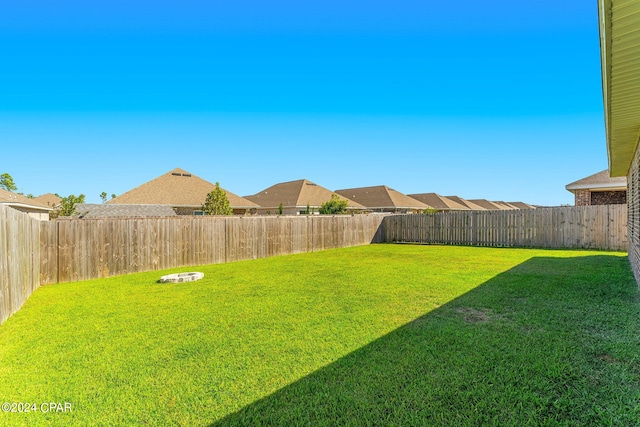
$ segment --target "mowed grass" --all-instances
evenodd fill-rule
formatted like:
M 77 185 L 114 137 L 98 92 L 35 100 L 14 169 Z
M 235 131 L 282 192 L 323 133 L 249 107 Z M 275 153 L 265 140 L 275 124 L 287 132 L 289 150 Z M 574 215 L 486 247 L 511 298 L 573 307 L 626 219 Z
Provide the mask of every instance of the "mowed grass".
M 39 411 L 28 413 L 0 412 L 0 425 L 443 425 L 640 425 L 640 297 L 624 253 L 395 245 L 374 245 L 171 271 L 204 271 L 204 280 L 179 284 L 156 284 L 163 271 L 41 287 L 16 314 L 0 327 L 0 402 L 36 403 Z M 72 412 L 42 412 L 42 402 L 70 402 Z

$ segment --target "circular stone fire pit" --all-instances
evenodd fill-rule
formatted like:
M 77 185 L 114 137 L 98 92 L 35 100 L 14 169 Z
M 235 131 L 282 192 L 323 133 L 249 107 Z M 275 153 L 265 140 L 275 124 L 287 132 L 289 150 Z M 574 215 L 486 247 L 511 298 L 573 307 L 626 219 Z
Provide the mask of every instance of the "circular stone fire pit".
M 179 273 L 162 276 L 159 281 L 161 283 L 177 283 L 194 281 L 202 279 L 204 277 L 204 273 L 198 272 L 189 272 L 187 273 Z

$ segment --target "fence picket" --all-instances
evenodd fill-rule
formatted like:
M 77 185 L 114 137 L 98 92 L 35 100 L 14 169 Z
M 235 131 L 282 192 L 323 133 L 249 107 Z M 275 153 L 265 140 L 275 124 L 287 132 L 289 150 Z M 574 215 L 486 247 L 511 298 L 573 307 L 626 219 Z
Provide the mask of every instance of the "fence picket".
M 425 215 L 392 215 L 384 218 L 385 242 L 411 242 L 437 244 L 519 247 L 563 248 L 576 248 L 626 251 L 628 243 L 626 233 L 627 210 L 625 205 L 605 205 L 601 206 L 582 206 L 499 211 L 447 212 Z

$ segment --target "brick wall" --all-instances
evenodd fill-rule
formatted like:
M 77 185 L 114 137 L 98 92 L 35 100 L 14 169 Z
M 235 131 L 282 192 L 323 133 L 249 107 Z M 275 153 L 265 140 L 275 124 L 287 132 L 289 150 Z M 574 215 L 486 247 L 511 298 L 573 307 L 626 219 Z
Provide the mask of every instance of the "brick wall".
M 627 175 L 628 187 L 627 196 L 628 220 L 627 224 L 628 244 L 628 256 L 637 282 L 640 283 L 640 150 L 636 150 L 632 164 Z
M 578 189 L 580 190 L 575 190 L 575 205 L 578 206 L 586 206 L 591 204 L 590 191 L 586 189 Z
M 597 192 L 591 192 L 591 205 L 621 204 L 626 204 L 626 191 L 601 191 Z

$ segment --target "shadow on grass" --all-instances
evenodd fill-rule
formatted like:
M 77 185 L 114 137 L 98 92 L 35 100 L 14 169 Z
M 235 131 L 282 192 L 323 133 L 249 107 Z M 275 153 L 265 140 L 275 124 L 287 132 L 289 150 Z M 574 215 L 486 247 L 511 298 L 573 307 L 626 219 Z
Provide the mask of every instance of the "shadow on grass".
M 300 380 L 216 422 L 212 426 L 245 425 L 637 425 L 640 419 L 640 375 L 637 350 L 640 346 L 640 315 L 637 289 L 626 257 L 594 255 L 570 258 L 534 258 L 493 278 L 474 290 L 415 320 Z

